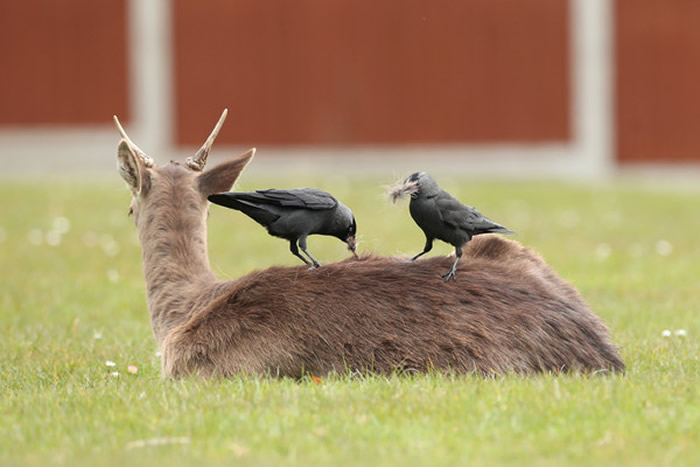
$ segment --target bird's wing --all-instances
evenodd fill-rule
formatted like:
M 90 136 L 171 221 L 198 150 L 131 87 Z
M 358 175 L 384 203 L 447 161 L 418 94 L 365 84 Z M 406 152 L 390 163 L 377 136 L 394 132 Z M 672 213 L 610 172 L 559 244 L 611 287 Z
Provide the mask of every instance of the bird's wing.
M 443 222 L 452 227 L 474 232 L 474 233 L 504 231 L 504 233 L 511 232 L 504 227 L 492 221 L 484 216 L 474 208 L 463 204 L 451 196 L 447 197 L 441 197 L 436 201 L 438 209 L 442 217 Z
M 280 206 L 285 207 L 300 208 L 314 210 L 326 210 L 335 208 L 339 203 L 333 196 L 326 192 L 318 189 L 309 188 L 288 189 L 290 190 L 277 189 L 257 190 L 254 192 L 240 193 L 245 196 L 241 199 L 246 199 L 253 202 Z

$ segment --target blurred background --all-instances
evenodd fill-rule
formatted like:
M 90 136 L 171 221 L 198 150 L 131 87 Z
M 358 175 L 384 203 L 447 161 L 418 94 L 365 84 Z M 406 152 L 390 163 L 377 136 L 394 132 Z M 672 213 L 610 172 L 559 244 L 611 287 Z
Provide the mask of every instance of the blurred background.
M 221 463 L 226 457 L 247 464 L 357 464 L 361 452 L 375 464 L 447 463 L 587 465 L 700 465 L 698 391 L 700 384 L 700 247 L 700 0 L 0 0 L 0 373 L 0 453 L 18 465 L 101 465 L 109 461 L 169 455 L 181 464 Z M 134 142 L 161 164 L 191 155 L 205 140 L 225 107 L 230 112 L 211 154 L 209 166 L 254 146 L 259 150 L 235 189 L 314 187 L 327 190 L 352 209 L 358 221 L 360 252 L 408 258 L 420 252 L 426 240 L 404 204 L 391 205 L 383 186 L 417 170 L 429 171 L 451 195 L 518 233 L 513 239 L 538 252 L 564 280 L 571 282 L 611 330 L 629 368 L 624 378 L 508 378 L 476 382 L 460 398 L 492 392 L 499 400 L 481 399 L 450 414 L 433 404 L 410 405 L 412 398 L 428 401 L 457 393 L 439 384 L 387 386 L 392 401 L 417 410 L 386 412 L 371 391 L 338 391 L 334 383 L 305 391 L 306 384 L 280 385 L 287 410 L 259 403 L 261 394 L 277 394 L 272 383 L 212 386 L 186 382 L 174 386 L 159 379 L 160 365 L 148 320 L 139 236 L 128 211 L 132 196 L 115 169 L 119 137 L 111 118 L 117 113 Z M 207 239 L 211 267 L 218 278 L 231 279 L 275 265 L 302 266 L 287 245 L 241 213 L 211 205 Z M 312 236 L 308 249 L 324 265 L 350 255 L 335 237 Z M 192 445 L 127 452 L 124 447 L 139 439 L 191 435 Z M 367 419 L 368 435 L 352 435 L 364 410 L 381 416 Z M 453 246 L 437 241 L 430 257 L 453 255 Z M 467 444 L 453 440 L 474 417 Z M 250 457 L 240 459 L 234 446 L 250 447 Z M 220 410 L 229 399 L 241 417 Z M 324 406 L 353 409 L 330 414 Z M 125 372 L 133 362 L 139 375 Z
M 700 2 L 693 0 L 309 0 L 101 0 L 0 0 L 0 158 L 7 173 L 89 170 L 113 170 L 118 137 L 110 118 L 117 113 L 134 141 L 160 163 L 186 155 L 202 143 L 225 107 L 230 113 L 212 156 L 222 158 L 254 145 L 259 149 L 255 164 L 268 170 L 307 165 L 366 170 L 369 164 L 402 170 L 407 159 L 465 174 L 600 178 L 626 169 L 649 168 L 682 172 L 700 162 Z

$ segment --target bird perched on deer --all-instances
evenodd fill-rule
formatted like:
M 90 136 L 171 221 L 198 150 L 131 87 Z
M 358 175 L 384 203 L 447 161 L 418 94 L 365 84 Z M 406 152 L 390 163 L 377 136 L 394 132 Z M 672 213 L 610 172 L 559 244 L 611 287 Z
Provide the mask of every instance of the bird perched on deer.
M 286 190 L 276 189 L 257 190 L 250 192 L 231 192 L 209 195 L 209 201 L 222 206 L 241 211 L 267 229 L 270 235 L 290 240 L 290 251 L 313 269 L 321 265 L 307 250 L 307 236 L 315 234 L 335 236 L 347 244 L 350 251 L 356 256 L 356 222 L 351 210 L 325 191 L 313 188 L 298 188 Z M 308 256 L 309 261 L 299 253 L 299 247 Z
M 451 244 L 455 247 L 456 258 L 451 268 L 447 273 L 442 275 L 446 283 L 451 278 L 456 280 L 456 269 L 462 255 L 462 248 L 475 235 L 487 233 L 496 233 L 515 234 L 511 230 L 488 219 L 474 208 L 463 204 L 439 187 L 435 180 L 426 172 L 418 172 L 411 175 L 402 183 L 389 189 L 389 195 L 393 202 L 407 195 L 411 197 L 409 207 L 411 216 L 423 231 L 426 237 L 426 243 L 423 251 L 413 257 L 411 261 L 415 260 L 432 249 L 434 239 L 438 239 Z

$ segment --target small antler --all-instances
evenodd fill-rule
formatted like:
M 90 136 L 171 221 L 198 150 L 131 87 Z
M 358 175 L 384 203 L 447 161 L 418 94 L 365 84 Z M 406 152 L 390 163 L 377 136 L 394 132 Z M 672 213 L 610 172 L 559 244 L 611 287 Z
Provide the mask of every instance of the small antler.
M 154 167 L 155 165 L 154 160 L 147 155 L 137 146 L 133 142 L 128 136 L 119 121 L 117 116 L 114 114 L 113 118 L 117 128 L 121 136 L 140 159 L 146 167 Z
M 206 163 L 210 151 L 215 139 L 219 132 L 226 118 L 228 110 L 224 109 L 221 116 L 213 130 L 205 142 L 195 155 L 186 159 L 186 165 L 193 170 L 198 171 L 202 171 Z

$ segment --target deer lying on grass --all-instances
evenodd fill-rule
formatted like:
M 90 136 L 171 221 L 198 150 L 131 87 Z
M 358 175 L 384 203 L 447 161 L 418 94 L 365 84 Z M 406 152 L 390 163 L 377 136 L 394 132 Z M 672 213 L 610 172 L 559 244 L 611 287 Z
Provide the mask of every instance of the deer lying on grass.
M 122 138 L 118 147 L 118 169 L 133 195 L 131 207 L 141 243 L 151 325 L 162 356 L 162 372 L 167 378 L 195 374 L 206 377 L 234 375 L 240 373 L 295 377 L 351 371 L 384 373 L 433 370 L 485 374 L 610 370 L 621 371 L 625 368 L 603 322 L 593 313 L 571 285 L 562 280 L 537 254 L 513 241 L 490 235 L 478 236 L 469 243 L 459 267 L 461 281 L 446 284 L 438 277 L 451 263 L 449 258 L 439 257 L 408 263 L 400 259 L 370 255 L 333 264 L 309 272 L 306 267 L 271 267 L 231 281 L 218 281 L 210 269 L 207 253 L 207 195 L 229 191 L 256 150 L 207 170 L 203 170 L 212 145 L 226 115 L 226 110 L 202 148 L 183 165 L 175 161 L 159 167 L 130 140 L 115 117 Z

